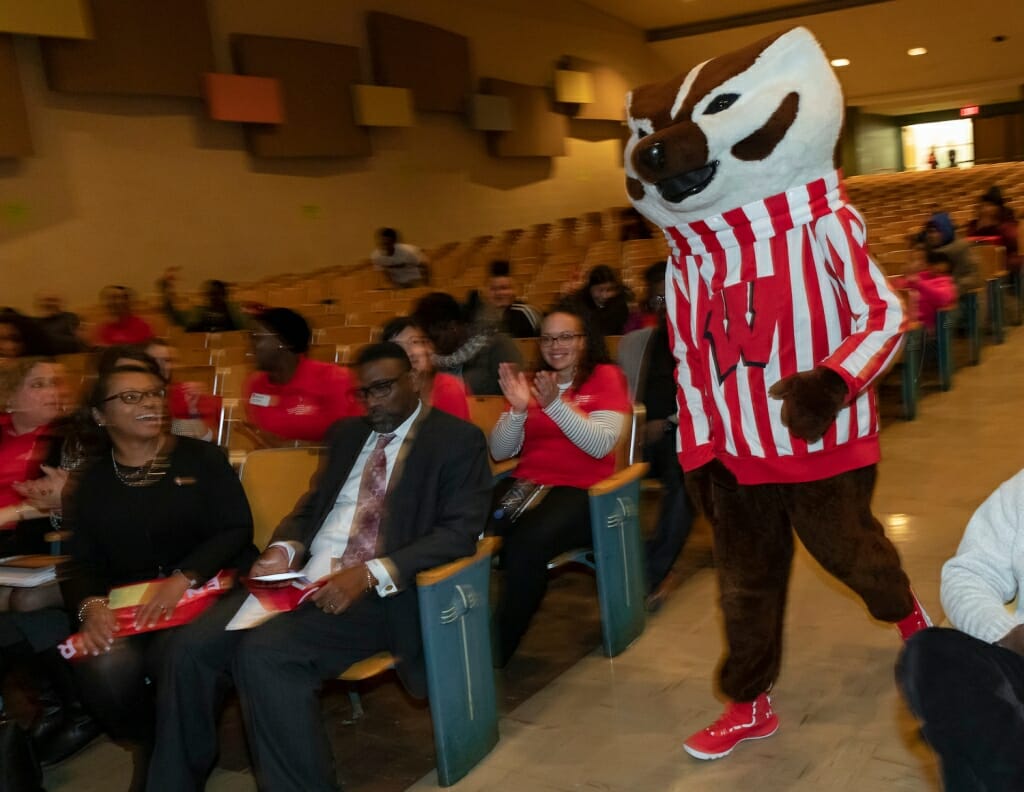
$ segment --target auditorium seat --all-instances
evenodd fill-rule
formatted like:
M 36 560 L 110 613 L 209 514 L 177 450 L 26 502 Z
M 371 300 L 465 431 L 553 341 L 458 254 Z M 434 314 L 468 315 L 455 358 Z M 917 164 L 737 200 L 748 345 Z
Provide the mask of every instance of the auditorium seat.
M 461 779 L 498 743 L 497 703 L 492 666 L 490 631 L 489 581 L 492 558 L 501 543 L 496 537 L 481 538 L 474 555 L 417 573 L 416 584 L 428 687 L 428 700 L 432 717 L 439 784 L 449 786 Z M 266 449 L 250 453 L 239 474 L 253 513 L 255 545 L 262 549 L 269 542 L 274 530 L 309 488 L 309 483 L 318 466 L 322 448 Z M 338 678 L 354 684 L 392 669 L 396 660 L 386 651 L 354 664 L 340 674 Z M 363 710 L 357 693 L 352 692 L 354 718 Z

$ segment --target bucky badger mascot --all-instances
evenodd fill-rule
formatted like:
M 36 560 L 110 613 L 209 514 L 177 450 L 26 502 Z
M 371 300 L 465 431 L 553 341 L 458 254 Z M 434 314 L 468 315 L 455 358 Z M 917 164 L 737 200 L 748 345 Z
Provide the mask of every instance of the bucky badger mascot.
M 627 192 L 638 210 L 664 230 L 672 250 L 666 288 L 671 343 L 677 362 L 680 460 L 711 518 L 728 652 L 719 672 L 720 687 L 732 701 L 720 719 L 685 742 L 686 751 L 701 760 L 726 756 L 741 740 L 766 737 L 779 727 L 768 694 L 779 673 L 786 592 L 796 534 L 820 565 L 862 597 L 874 618 L 895 623 L 904 639 L 930 623 L 910 588 L 897 553 L 869 509 L 880 455 L 874 383 L 899 351 L 905 321 L 901 305 L 867 252 L 865 223 L 847 199 L 836 160 L 844 107 L 840 86 L 815 38 L 805 29 L 798 28 L 696 66 L 682 78 L 633 90 L 627 100 L 631 135 L 625 154 Z

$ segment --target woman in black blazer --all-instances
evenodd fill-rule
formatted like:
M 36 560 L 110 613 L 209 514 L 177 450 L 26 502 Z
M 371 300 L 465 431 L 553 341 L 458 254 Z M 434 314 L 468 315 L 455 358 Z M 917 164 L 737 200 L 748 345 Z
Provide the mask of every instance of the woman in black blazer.
M 113 737 L 136 746 L 136 780 L 143 783 L 155 722 L 153 687 L 145 679 L 159 680 L 158 667 L 171 642 L 186 639 L 183 627 L 118 638 L 116 618 L 106 599 L 112 587 L 159 578 L 157 589 L 140 611 L 135 624 L 154 624 L 171 617 L 185 590 L 201 585 L 223 569 L 246 571 L 257 553 L 252 543 L 252 518 L 243 490 L 221 449 L 211 444 L 168 434 L 164 380 L 143 366 L 119 366 L 101 374 L 86 407 L 105 448 L 77 478 L 65 499 L 65 519 L 72 531 L 72 573 L 64 585 L 65 603 L 79 621 L 87 658 L 74 664 L 83 697 Z

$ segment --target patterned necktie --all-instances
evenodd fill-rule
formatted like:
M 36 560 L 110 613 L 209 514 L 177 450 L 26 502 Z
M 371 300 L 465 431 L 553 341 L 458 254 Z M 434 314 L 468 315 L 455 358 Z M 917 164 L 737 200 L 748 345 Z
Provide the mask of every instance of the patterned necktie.
M 362 474 L 356 507 L 347 544 L 341 558 L 336 560 L 334 570 L 342 569 L 364 563 L 376 557 L 376 550 L 386 491 L 386 464 L 385 447 L 395 438 L 395 434 L 385 434 L 379 436 L 375 447 L 367 461 Z

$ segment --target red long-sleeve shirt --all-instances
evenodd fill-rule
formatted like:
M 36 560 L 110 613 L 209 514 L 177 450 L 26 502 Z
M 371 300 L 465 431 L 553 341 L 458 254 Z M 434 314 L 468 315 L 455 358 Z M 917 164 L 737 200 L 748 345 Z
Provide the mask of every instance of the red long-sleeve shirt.
M 677 363 L 680 462 L 687 471 L 718 457 L 743 484 L 818 480 L 879 461 L 877 408 L 872 384 L 897 354 L 905 325 L 903 310 L 885 277 L 867 254 L 865 222 L 847 202 L 838 170 L 800 187 L 700 221 L 664 230 L 672 250 L 666 293 L 671 340 Z M 830 368 L 846 382 L 850 398 L 822 439 L 810 444 L 792 435 L 781 422 L 781 401 L 767 396 L 770 387 L 784 377 L 819 366 Z

